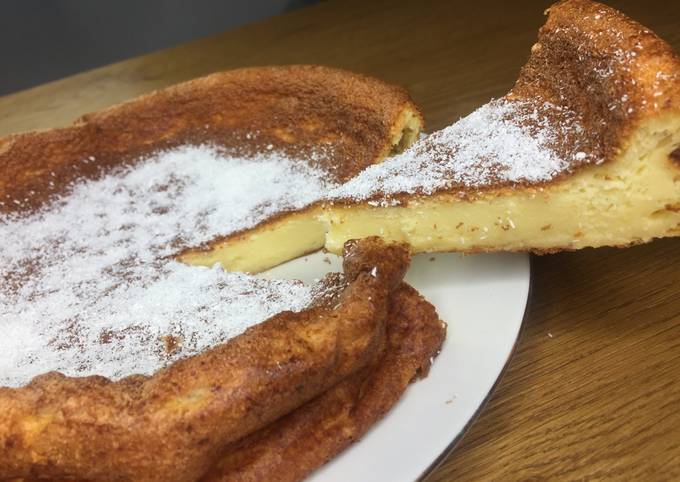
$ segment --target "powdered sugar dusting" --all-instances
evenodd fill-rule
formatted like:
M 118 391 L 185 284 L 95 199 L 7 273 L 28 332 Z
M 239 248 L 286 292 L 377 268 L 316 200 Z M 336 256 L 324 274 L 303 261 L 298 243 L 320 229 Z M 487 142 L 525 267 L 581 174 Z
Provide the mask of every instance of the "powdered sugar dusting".
M 368 199 L 377 196 L 389 197 L 396 194 L 430 194 L 438 190 L 459 187 L 480 188 L 497 183 L 531 183 L 547 181 L 568 169 L 574 161 L 583 162 L 588 156 L 575 145 L 566 157 L 555 148 L 566 132 L 558 132 L 557 127 L 577 135 L 582 128 L 573 115 L 549 104 L 534 105 L 528 102 L 499 99 L 486 104 L 461 120 L 421 140 L 401 154 L 376 165 L 371 166 L 345 184 L 333 190 L 331 196 L 337 198 Z
M 215 237 L 249 227 L 284 209 L 299 209 L 327 192 L 323 174 L 273 153 L 256 159 L 231 158 L 207 146 L 181 148 L 165 152 L 97 180 L 78 183 L 70 194 L 43 211 L 24 217 L 0 217 L 0 318 L 4 335 L 0 339 L 0 384 L 14 386 L 24 384 L 34 376 L 53 369 L 74 376 L 97 374 L 116 379 L 134 373 L 149 374 L 171 361 L 190 355 L 238 334 L 250 326 L 284 310 L 301 310 L 311 302 L 314 288 L 290 281 L 267 281 L 239 273 L 227 273 L 217 266 L 212 268 L 188 267 L 171 258 L 184 247 L 196 246 Z

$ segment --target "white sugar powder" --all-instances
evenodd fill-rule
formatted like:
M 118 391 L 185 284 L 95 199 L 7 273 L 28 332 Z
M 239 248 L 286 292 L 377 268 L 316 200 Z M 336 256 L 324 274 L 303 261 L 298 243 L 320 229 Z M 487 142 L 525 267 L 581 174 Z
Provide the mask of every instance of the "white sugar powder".
M 490 102 L 459 121 L 419 141 L 403 153 L 368 168 L 348 182 L 332 191 L 331 197 L 338 198 L 365 199 L 378 195 L 388 196 L 403 193 L 428 193 L 458 185 L 469 187 L 481 187 L 499 182 L 533 182 L 549 180 L 569 167 L 570 160 L 562 159 L 551 147 L 557 136 L 554 124 L 549 122 L 532 104 L 502 99 Z M 576 122 L 561 127 L 567 129 L 581 129 Z M 551 105 L 542 105 L 541 110 L 551 109 Z
M 204 350 L 281 311 L 303 309 L 312 299 L 312 288 L 292 281 L 267 281 L 238 273 L 228 273 L 219 268 L 188 267 L 171 259 L 182 247 L 196 246 L 215 237 L 253 226 L 277 211 L 302 207 L 320 197 L 327 190 L 321 173 L 274 154 L 256 159 L 229 158 L 208 147 L 186 147 L 166 152 L 98 180 L 79 183 L 71 193 L 51 208 L 24 218 L 0 217 L 0 279 L 5 280 L 0 289 L 0 324 L 4 333 L 0 340 L 0 385 L 21 386 L 34 376 L 53 369 L 69 375 L 101 374 L 115 379 L 134 373 L 150 374 L 169 361 Z M 171 358 L 165 354 L 163 336 L 175 335 L 180 344 Z

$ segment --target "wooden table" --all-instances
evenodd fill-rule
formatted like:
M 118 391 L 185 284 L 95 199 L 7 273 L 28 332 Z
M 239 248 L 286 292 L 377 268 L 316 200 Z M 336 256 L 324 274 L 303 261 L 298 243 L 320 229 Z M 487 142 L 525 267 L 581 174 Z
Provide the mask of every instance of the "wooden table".
M 533 258 L 533 294 L 522 339 L 502 380 L 484 411 L 454 452 L 431 477 L 430 481 L 496 479 L 593 479 L 680 480 L 680 239 L 669 239 L 626 250 L 598 249 Z M 543 2 L 519 1 L 430 2 L 331 0 L 231 32 L 116 64 L 0 98 L 0 134 L 65 124 L 79 115 L 167 85 L 215 71 L 242 66 L 295 63 L 318 63 L 343 67 L 373 75 L 406 86 L 425 113 L 429 129 L 438 129 L 511 87 L 542 22 Z M 680 2 L 624 0 L 611 3 L 657 32 L 680 51 Z

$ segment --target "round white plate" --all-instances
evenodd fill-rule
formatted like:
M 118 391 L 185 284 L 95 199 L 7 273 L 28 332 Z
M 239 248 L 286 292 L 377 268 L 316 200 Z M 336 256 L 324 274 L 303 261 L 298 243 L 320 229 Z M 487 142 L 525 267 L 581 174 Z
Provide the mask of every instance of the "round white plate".
M 393 409 L 360 440 L 310 477 L 313 482 L 380 481 L 411 482 L 428 474 L 453 447 L 485 402 L 509 359 L 519 335 L 529 294 L 530 270 L 528 254 L 487 254 L 467 256 L 450 254 L 416 255 L 405 279 L 437 308 L 440 318 L 448 324 L 447 337 L 441 352 L 434 362 L 428 377 L 413 383 Z M 328 272 L 341 270 L 341 258 L 319 252 L 287 263 L 264 273 L 265 277 L 294 278 L 310 282 Z

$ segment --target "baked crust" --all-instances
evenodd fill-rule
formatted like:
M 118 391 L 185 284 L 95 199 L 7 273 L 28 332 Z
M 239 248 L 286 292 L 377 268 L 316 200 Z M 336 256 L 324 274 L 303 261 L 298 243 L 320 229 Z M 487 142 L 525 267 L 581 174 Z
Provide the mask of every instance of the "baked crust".
M 332 180 L 343 181 L 386 156 L 402 142 L 402 135 L 415 138 L 417 132 L 405 132 L 407 119 L 413 119 L 413 125 L 422 126 L 422 116 L 405 90 L 370 77 L 338 69 L 319 66 L 294 65 L 288 66 L 247 68 L 218 73 L 176 85 L 82 117 L 70 127 L 13 135 L 0 140 L 0 213 L 26 213 L 43 205 L 55 196 L 67 192 L 71 183 L 78 179 L 96 177 L 114 167 L 131 162 L 156 151 L 184 144 L 213 143 L 227 150 L 246 155 L 276 150 L 304 162 L 318 162 Z
M 103 377 L 70 378 L 55 372 L 37 377 L 26 386 L 18 389 L 0 388 L 0 478 L 167 481 L 195 480 L 207 471 L 230 444 L 263 427 L 332 387 L 348 376 L 374 363 L 382 353 L 385 342 L 385 321 L 390 293 L 395 290 L 410 261 L 407 248 L 386 246 L 376 237 L 354 245 L 354 263 L 345 287 L 334 277 L 329 278 L 330 297 L 321 298 L 317 305 L 298 313 L 282 312 L 227 342 L 195 356 L 179 361 L 149 377 L 132 376 L 114 383 Z
M 680 112 L 680 59 L 667 42 L 639 23 L 613 8 L 587 0 L 564 0 L 546 9 L 547 21 L 539 31 L 538 41 L 533 45 L 530 56 L 508 98 L 515 99 L 527 99 L 538 98 L 578 113 L 584 129 L 579 140 L 588 150 L 596 154 L 595 159 L 610 163 L 622 151 L 631 132 L 646 118 L 668 112 Z M 558 147 L 567 150 L 572 139 L 565 138 L 558 141 Z M 592 162 L 575 163 L 573 171 Z

